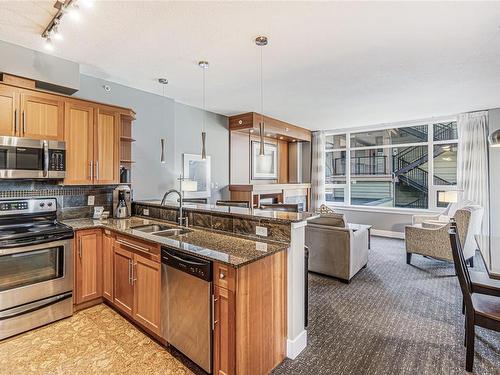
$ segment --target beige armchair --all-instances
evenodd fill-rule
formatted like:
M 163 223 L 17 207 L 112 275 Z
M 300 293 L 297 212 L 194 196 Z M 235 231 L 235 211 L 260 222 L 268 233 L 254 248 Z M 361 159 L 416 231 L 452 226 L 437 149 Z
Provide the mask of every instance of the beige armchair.
M 306 245 L 309 250 L 309 270 L 315 272 L 335 277 L 340 279 L 345 282 L 349 283 L 353 276 L 366 266 L 368 259 L 368 226 L 359 225 L 354 229 L 348 227 L 344 215 L 336 214 L 327 214 L 309 221 L 306 228 Z
M 453 261 L 448 231 L 450 226 L 449 222 L 445 223 L 433 222 L 428 223 L 424 222 L 405 227 L 405 239 L 408 265 L 411 261 L 412 254 L 417 254 L 443 260 Z M 480 229 L 484 210 L 481 206 L 470 205 L 457 210 L 454 216 L 457 224 L 459 237 L 465 245 L 463 250 L 465 258 L 473 265 L 472 261 L 476 248 L 473 237 L 475 233 Z

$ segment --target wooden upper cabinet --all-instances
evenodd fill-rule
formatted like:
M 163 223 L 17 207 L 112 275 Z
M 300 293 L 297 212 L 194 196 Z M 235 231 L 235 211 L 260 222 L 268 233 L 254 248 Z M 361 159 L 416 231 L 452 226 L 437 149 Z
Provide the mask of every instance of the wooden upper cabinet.
M 85 102 L 75 101 L 67 101 L 65 104 L 65 127 L 64 131 L 66 144 L 66 176 L 64 182 L 66 184 L 84 185 L 93 183 L 94 171 L 94 123 L 95 107 Z
M 28 90 L 21 90 L 21 94 L 20 98 L 21 102 L 21 136 L 28 138 L 52 140 L 64 140 L 64 98 L 54 95 Z
M 102 296 L 102 254 L 101 250 L 102 242 L 102 231 L 99 229 L 78 231 L 75 238 L 76 248 L 76 258 L 75 271 L 76 282 L 75 303 L 78 304 L 98 298 Z
M 19 120 L 20 112 L 18 108 L 19 95 L 17 90 L 9 86 L 0 85 L 0 136 L 16 136 L 19 130 Z
M 140 323 L 155 333 L 160 335 L 160 293 L 161 271 L 161 264 L 136 254 L 134 256 L 133 280 L 134 288 L 134 305 L 133 318 Z
M 112 184 L 119 183 L 119 171 L 120 159 L 119 155 L 120 139 L 120 114 L 115 111 L 102 108 L 98 108 L 94 139 L 95 139 L 94 148 L 95 149 L 94 156 L 94 179 L 96 184 Z

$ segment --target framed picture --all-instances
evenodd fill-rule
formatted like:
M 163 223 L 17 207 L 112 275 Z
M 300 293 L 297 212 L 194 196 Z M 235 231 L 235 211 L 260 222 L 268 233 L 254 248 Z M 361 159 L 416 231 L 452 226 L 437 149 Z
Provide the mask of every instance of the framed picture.
M 256 180 L 261 179 L 270 180 L 274 180 L 278 178 L 278 163 L 277 146 L 276 144 L 264 143 L 264 156 L 259 156 L 260 146 L 260 141 L 251 141 L 251 161 L 252 179 Z
M 183 154 L 183 174 L 184 178 L 196 182 L 196 191 L 184 191 L 184 198 L 207 198 L 211 196 L 211 157 L 207 155 L 205 160 L 202 159 L 201 155 L 187 154 Z

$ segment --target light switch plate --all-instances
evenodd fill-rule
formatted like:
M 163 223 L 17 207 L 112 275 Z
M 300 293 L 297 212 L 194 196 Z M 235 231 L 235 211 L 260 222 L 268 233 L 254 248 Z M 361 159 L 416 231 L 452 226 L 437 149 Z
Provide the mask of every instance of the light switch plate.
M 263 236 L 267 237 L 268 235 L 268 231 L 266 227 L 256 226 L 256 235 Z
M 88 205 L 90 206 L 94 205 L 95 200 L 95 196 L 91 195 L 89 195 L 88 198 Z
M 145 208 L 144 210 L 143 208 L 143 215 L 145 216 L 149 216 L 149 209 Z

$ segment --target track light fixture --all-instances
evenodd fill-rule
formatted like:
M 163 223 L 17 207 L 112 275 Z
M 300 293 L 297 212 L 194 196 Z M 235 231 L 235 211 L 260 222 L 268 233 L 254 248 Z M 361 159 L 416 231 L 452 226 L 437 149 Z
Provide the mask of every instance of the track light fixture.
M 41 36 L 45 41 L 45 48 L 51 52 L 54 48 L 51 40 L 63 40 L 60 30 L 60 24 L 63 17 L 64 17 L 67 13 L 72 20 L 77 21 L 80 19 L 79 3 L 81 2 L 85 7 L 91 7 L 93 4 L 93 0 L 57 0 L 53 7 L 57 9 L 57 13 L 55 14 L 42 33 Z

